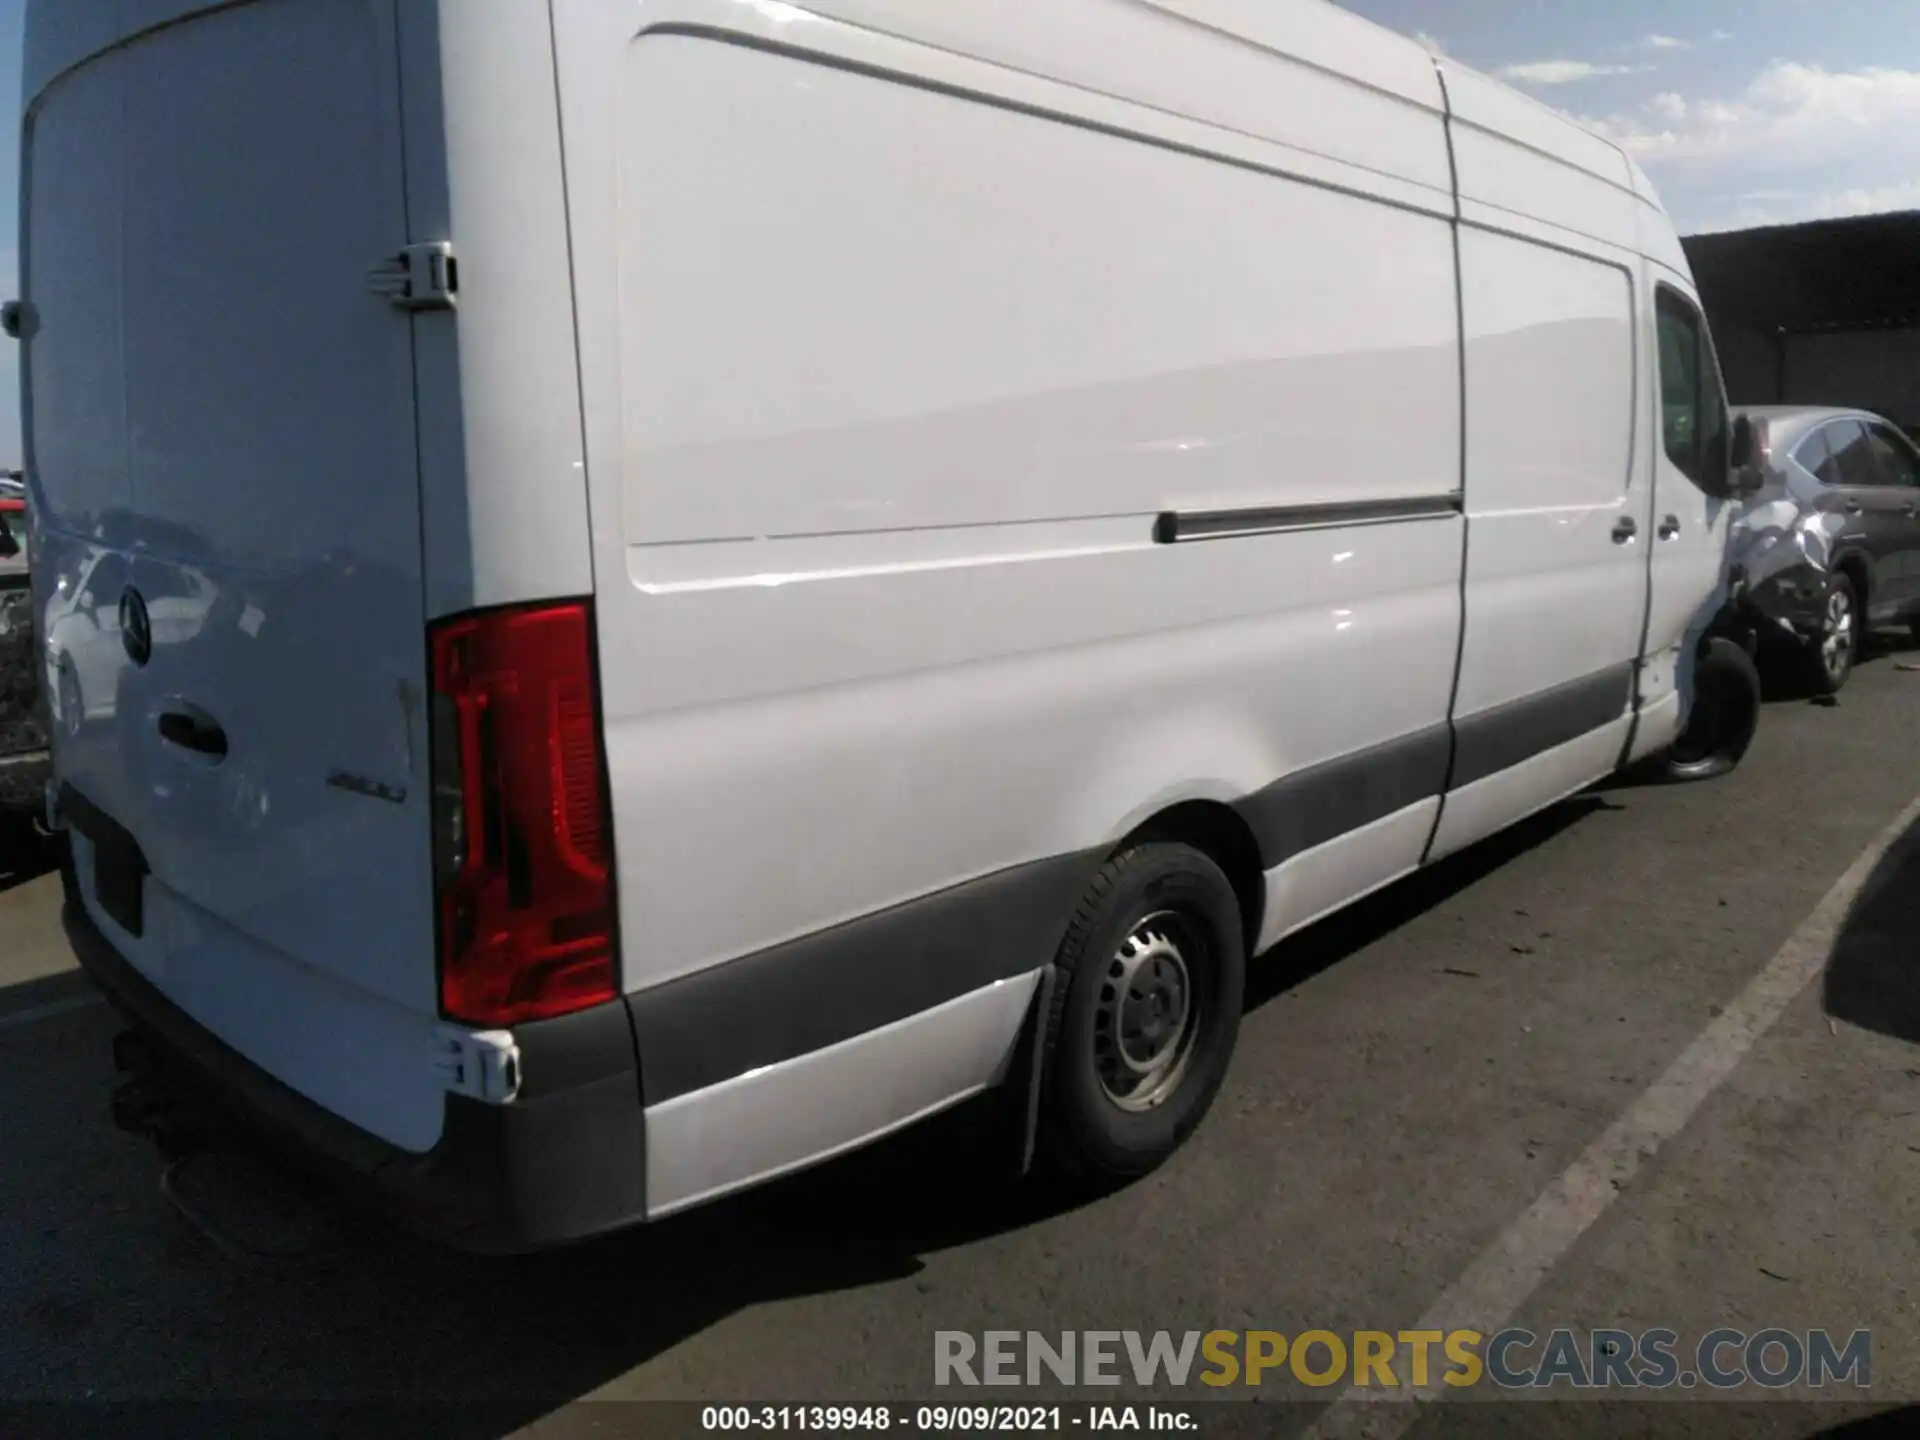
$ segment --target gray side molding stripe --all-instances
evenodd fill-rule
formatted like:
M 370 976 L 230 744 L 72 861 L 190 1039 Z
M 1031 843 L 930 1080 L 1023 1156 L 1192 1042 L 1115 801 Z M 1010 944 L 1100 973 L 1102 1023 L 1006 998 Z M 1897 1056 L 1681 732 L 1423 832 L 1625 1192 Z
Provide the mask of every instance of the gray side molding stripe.
M 1621 718 L 1628 712 L 1632 695 L 1633 665 L 1623 663 L 1456 721 L 1457 754 L 1452 786 L 1455 790 L 1488 777 Z
M 1040 970 L 1052 962 L 1085 890 L 1107 857 L 1103 849 L 1037 861 L 989 875 L 628 995 L 639 1056 L 644 1103 L 649 1106 L 860 1035 L 1007 978 Z
M 1256 791 L 1233 807 L 1246 819 L 1260 848 L 1264 868 L 1271 870 L 1296 854 L 1325 843 L 1442 792 L 1446 778 L 1450 743 L 1449 726 L 1440 723 L 1376 746 L 1312 766 Z

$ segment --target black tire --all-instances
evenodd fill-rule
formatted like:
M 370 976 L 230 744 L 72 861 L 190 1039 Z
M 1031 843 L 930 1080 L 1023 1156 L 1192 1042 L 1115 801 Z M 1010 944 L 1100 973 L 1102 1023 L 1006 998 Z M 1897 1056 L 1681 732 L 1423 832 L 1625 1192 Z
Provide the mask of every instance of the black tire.
M 1820 636 L 1802 648 L 1800 662 L 1804 684 L 1816 696 L 1833 696 L 1843 688 L 1857 660 L 1865 633 L 1864 612 L 1852 581 L 1845 573 L 1836 572 L 1830 576 L 1822 604 L 1822 630 Z
M 1059 974 L 1043 1035 L 1043 1076 L 1035 1158 L 1049 1174 L 1101 1188 L 1149 1173 L 1173 1153 L 1198 1126 L 1219 1090 L 1235 1047 L 1243 1003 L 1246 960 L 1242 919 L 1233 886 L 1211 858 L 1186 844 L 1150 841 L 1125 850 L 1101 869 L 1080 905 L 1056 959 Z M 1167 1064 L 1138 1077 L 1133 1065 L 1152 1064 L 1164 1052 Z M 1176 1030 L 1169 1018 L 1184 997 L 1186 1018 Z M 1127 995 L 1116 992 L 1115 979 L 1129 980 Z
M 1675 781 L 1693 781 L 1714 778 L 1732 771 L 1742 760 L 1757 730 L 1761 704 L 1761 680 L 1753 661 L 1742 647 L 1722 637 L 1710 640 L 1695 665 L 1693 701 L 1686 728 L 1662 758 L 1665 777 Z

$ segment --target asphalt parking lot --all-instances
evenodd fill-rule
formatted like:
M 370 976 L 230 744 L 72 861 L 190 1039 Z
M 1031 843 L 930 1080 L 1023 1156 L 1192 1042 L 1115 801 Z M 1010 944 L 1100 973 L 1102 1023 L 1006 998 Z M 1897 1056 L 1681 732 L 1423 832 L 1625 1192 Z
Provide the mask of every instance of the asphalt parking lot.
M 1412 1435 L 1524 1434 L 1653 1434 L 1654 1415 L 1690 1434 L 1839 1435 L 1858 1413 L 1920 1403 L 1920 824 L 1896 841 L 1826 932 L 1808 922 L 1837 883 L 1920 793 L 1920 654 L 1899 640 L 1880 647 L 1833 707 L 1776 699 L 1746 764 L 1729 779 L 1693 786 L 1614 784 L 1582 796 L 1291 941 L 1257 963 L 1238 1055 L 1220 1100 L 1197 1139 L 1162 1172 L 1118 1194 L 1072 1207 L 1003 1179 L 1004 1155 L 979 1111 L 962 1111 L 849 1159 L 647 1230 L 555 1256 L 491 1263 L 441 1255 L 376 1229 L 345 1227 L 341 1246 L 302 1268 L 264 1269 L 230 1260 L 180 1219 L 159 1193 L 157 1156 L 107 1123 L 112 1021 L 72 969 L 58 926 L 58 882 L 29 832 L 0 841 L 0 1402 L 268 1401 L 342 1423 L 340 1404 L 471 1405 L 441 1427 L 468 1434 L 617 1435 L 653 1412 L 597 1402 L 644 1399 L 927 1400 L 935 1330 L 1405 1329 L 1475 1284 L 1475 1261 L 1511 1242 L 1519 1219 L 1671 1074 L 1676 1059 L 1741 1016 L 1754 979 L 1812 935 L 1818 974 L 1766 1025 L 1739 1031 L 1722 1078 L 1636 1150 L 1638 1168 L 1536 1255 L 1538 1272 L 1494 1286 L 1526 1327 L 1872 1329 L 1872 1387 L 1814 1404 L 1650 1399 L 1622 1408 L 1461 1400 L 1413 1418 Z M 1357 1433 L 1322 1407 L 1338 1393 L 1294 1391 L 1257 1433 Z M 1919 1409 L 1880 1422 L 1890 1435 L 1920 1423 Z

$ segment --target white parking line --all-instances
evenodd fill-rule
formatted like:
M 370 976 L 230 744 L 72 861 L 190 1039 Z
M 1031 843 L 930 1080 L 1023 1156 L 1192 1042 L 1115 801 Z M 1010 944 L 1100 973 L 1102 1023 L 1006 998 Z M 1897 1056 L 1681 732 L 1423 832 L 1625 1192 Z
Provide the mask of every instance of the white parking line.
M 44 1020 L 102 1003 L 104 998 L 94 993 L 73 996 L 17 1011 L 0 1015 L 0 1033 L 27 1027 Z
M 1518 1217 L 1431 1306 L 1413 1328 L 1446 1332 L 1465 1329 L 1489 1336 L 1505 1326 L 1549 1273 L 1622 1192 L 1643 1163 L 1680 1130 L 1824 966 L 1853 901 L 1885 854 L 1920 817 L 1920 797 L 1916 797 L 1853 863 L 1758 975 L 1643 1094 Z M 1306 1440 L 1397 1440 L 1444 1391 L 1437 1378 L 1419 1389 L 1348 1388 L 1306 1433 Z

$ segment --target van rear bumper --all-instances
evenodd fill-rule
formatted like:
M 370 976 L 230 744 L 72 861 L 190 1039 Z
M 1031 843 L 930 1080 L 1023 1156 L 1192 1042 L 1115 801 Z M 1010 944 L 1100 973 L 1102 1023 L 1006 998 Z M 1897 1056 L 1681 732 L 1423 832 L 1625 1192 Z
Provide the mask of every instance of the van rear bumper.
M 642 1220 L 646 1211 L 644 1121 L 632 1027 L 624 1000 L 514 1029 L 521 1055 L 522 1091 L 512 1104 L 493 1105 L 449 1093 L 441 1138 L 431 1151 L 420 1155 L 389 1145 L 303 1097 L 236 1052 L 169 1000 L 127 962 L 89 916 L 67 870 L 63 924 L 81 966 L 143 1039 L 171 1085 L 226 1124 L 315 1180 L 414 1231 L 458 1249 L 489 1254 L 522 1253 L 591 1238 Z

